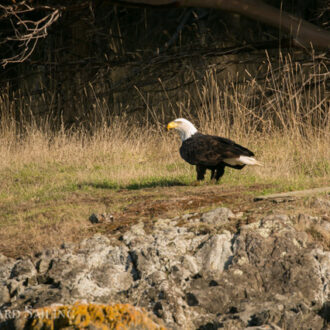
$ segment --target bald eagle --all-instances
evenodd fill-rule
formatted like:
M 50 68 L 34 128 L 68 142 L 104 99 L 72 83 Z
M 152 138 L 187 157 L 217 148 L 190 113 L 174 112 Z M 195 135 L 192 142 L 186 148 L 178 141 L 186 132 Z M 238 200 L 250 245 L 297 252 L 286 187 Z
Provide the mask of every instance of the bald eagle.
M 191 165 L 196 165 L 197 176 L 197 180 L 203 180 L 207 169 L 211 170 L 211 180 L 214 179 L 217 181 L 222 177 L 226 166 L 236 169 L 241 169 L 246 165 L 256 165 L 263 166 L 253 157 L 254 153 L 230 140 L 222 137 L 207 135 L 199 133 L 193 124 L 187 120 L 182 118 L 178 118 L 166 125 L 168 130 L 175 128 L 179 132 L 182 142 L 180 149 L 180 156 Z

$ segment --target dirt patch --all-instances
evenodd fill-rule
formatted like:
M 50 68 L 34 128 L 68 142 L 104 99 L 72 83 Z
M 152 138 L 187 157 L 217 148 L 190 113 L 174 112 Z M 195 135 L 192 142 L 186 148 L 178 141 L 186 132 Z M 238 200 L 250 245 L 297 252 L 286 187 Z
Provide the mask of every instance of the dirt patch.
M 266 215 L 277 213 L 282 213 L 290 215 L 306 214 L 321 217 L 329 221 L 330 212 L 326 205 L 321 205 L 313 202 L 314 198 L 300 197 L 294 200 L 284 201 L 280 203 L 269 200 L 254 201 L 254 197 L 260 195 L 261 192 L 272 188 L 272 185 L 230 186 L 206 184 L 199 186 L 179 186 L 148 188 L 133 190 L 129 189 L 96 191 L 91 194 L 85 192 L 72 194 L 64 200 L 48 202 L 38 207 L 46 210 L 28 221 L 0 228 L 0 250 L 4 255 L 15 257 L 32 253 L 61 244 L 79 241 L 98 232 L 109 236 L 120 237 L 134 224 L 144 221 L 146 231 L 151 231 L 155 220 L 159 219 L 180 217 L 188 213 L 196 213 L 196 217 L 201 213 L 220 206 L 230 208 L 234 213 L 240 215 L 226 229 L 232 232 L 238 231 L 241 225 L 250 223 L 258 220 Z M 93 212 L 100 213 L 104 212 L 111 213 L 115 219 L 110 223 L 91 224 L 88 219 Z M 314 227 L 309 230 L 311 239 L 320 241 L 323 246 L 330 248 L 329 238 Z M 61 213 L 61 217 L 55 221 L 52 221 L 52 215 Z M 323 193 L 322 198 L 330 198 Z M 208 230 L 204 228 L 196 228 L 196 230 Z M 188 225 L 184 221 L 181 225 Z M 19 211 L 22 207 L 18 206 Z
M 314 203 L 314 198 L 297 198 L 293 200 L 278 202 L 271 200 L 266 200 L 254 201 L 253 193 L 269 187 L 269 186 L 256 185 L 249 187 L 237 187 L 226 189 L 206 186 L 200 187 L 194 187 L 188 194 L 185 188 L 179 191 L 174 187 L 162 189 L 163 199 L 158 199 L 157 193 L 153 195 L 153 190 L 148 190 L 149 194 L 145 196 L 135 196 L 131 199 L 127 199 L 128 205 L 123 207 L 121 211 L 113 213 L 114 219 L 113 223 L 96 225 L 90 229 L 93 233 L 100 230 L 109 235 L 113 235 L 120 236 L 134 224 L 141 221 L 145 223 L 146 230 L 152 230 L 153 220 L 181 216 L 187 213 L 194 213 L 199 214 L 215 207 L 224 206 L 230 208 L 234 213 L 240 216 L 225 229 L 232 231 L 238 230 L 240 226 L 257 221 L 263 216 L 276 213 L 284 213 L 289 215 L 308 214 L 314 216 L 320 216 L 327 221 L 330 221 L 328 208 Z M 314 239 L 318 235 L 323 245 L 329 248 L 330 244 L 322 235 L 314 233 Z M 181 225 L 186 224 L 183 221 Z

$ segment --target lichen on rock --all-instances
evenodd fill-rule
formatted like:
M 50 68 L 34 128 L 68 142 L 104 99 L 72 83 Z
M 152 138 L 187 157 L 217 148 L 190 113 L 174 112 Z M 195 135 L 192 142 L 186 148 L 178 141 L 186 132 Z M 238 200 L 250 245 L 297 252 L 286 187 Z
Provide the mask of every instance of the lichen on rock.
M 128 304 L 115 304 L 111 305 L 88 303 L 77 302 L 72 305 L 65 305 L 49 306 L 29 311 L 22 313 L 18 319 L 10 321 L 2 325 L 4 329 L 16 330 L 23 329 L 27 330 L 58 329 L 98 329 L 102 330 L 113 329 L 119 329 L 160 330 L 166 328 L 158 322 L 153 321 L 146 311 Z

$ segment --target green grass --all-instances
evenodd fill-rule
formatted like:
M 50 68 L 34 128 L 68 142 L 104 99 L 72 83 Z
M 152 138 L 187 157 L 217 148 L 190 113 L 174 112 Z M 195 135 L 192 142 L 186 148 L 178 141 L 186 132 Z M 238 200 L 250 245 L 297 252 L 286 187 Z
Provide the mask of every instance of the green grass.
M 66 161 L 52 161 L 48 159 L 57 155 L 49 155 L 47 160 L 38 162 L 26 160 L 22 162 L 13 161 L 12 165 L 0 168 L 0 183 L 2 187 L 0 197 L 0 248 L 9 255 L 16 255 L 22 252 L 22 248 L 28 252 L 39 250 L 47 246 L 56 245 L 63 241 L 72 241 L 88 235 L 90 225 L 88 218 L 93 213 L 108 213 L 115 214 L 119 221 L 136 221 L 140 218 L 151 219 L 173 216 L 190 212 L 202 212 L 217 206 L 217 195 L 233 190 L 241 196 L 253 197 L 257 195 L 308 188 L 329 184 L 323 165 L 315 167 L 323 172 L 313 172 L 315 176 L 310 176 L 310 172 L 301 171 L 288 180 L 287 176 L 280 178 L 265 175 L 263 168 L 247 168 L 240 171 L 227 169 L 219 185 L 209 181 L 209 171 L 204 182 L 196 186 L 194 167 L 187 164 L 176 154 L 168 161 L 159 162 L 151 157 L 140 164 L 135 164 L 130 168 L 129 162 L 122 166 L 118 162 L 114 164 L 102 157 L 77 161 L 71 158 Z M 237 197 L 232 202 L 224 201 L 222 205 L 231 208 L 240 201 Z M 198 200 L 195 204 L 189 205 L 184 199 Z M 108 231 L 103 228 L 99 228 L 103 233 Z M 143 213 L 145 208 L 148 213 Z
M 31 212 L 35 214 L 49 211 L 53 217 L 52 207 L 56 210 L 57 203 L 61 204 L 73 195 L 79 199 L 86 195 L 91 196 L 107 195 L 109 192 L 114 193 L 121 189 L 132 190 L 139 194 L 139 190 L 150 188 L 185 187 L 187 191 L 195 182 L 195 171 L 193 167 L 186 164 L 182 161 L 179 167 L 173 164 L 158 166 L 157 171 L 163 175 L 147 175 L 127 180 L 115 180 L 111 178 L 111 173 L 118 171 L 118 167 L 105 166 L 98 163 L 89 169 L 81 165 L 75 166 L 48 162 L 44 164 L 30 163 L 24 164 L 20 167 L 0 170 L 0 176 L 3 189 L 0 196 L 0 218 L 12 221 L 31 217 Z M 266 179 L 254 172 L 254 169 L 244 169 L 240 171 L 226 169 L 226 173 L 218 185 L 209 181 L 209 172 L 206 179 L 201 185 L 212 185 L 219 188 L 224 186 L 228 187 L 243 186 L 247 187 L 251 185 L 261 184 L 269 187 L 261 189 L 257 194 L 265 194 L 283 191 L 290 191 L 311 188 L 325 183 L 324 176 L 315 175 L 310 178 L 310 173 L 297 175 L 293 180 L 266 178 Z M 49 202 L 54 205 L 44 210 L 44 205 Z M 18 210 L 26 208 L 32 208 L 23 212 Z M 177 167 L 177 172 L 173 170 Z
M 290 58 L 283 58 L 282 70 L 272 68 L 272 64 L 268 63 L 265 81 L 249 78 L 237 84 L 220 81 L 215 70 L 205 70 L 203 86 L 190 87 L 177 105 L 169 98 L 168 109 L 157 109 L 147 105 L 148 114 L 158 122 L 154 126 L 149 122 L 138 123 L 135 116 L 108 118 L 109 109 L 95 109 L 104 119 L 104 123 L 90 123 L 89 130 L 83 128 L 72 131 L 50 131 L 51 123 L 39 118 L 17 122 L 15 115 L 8 112 L 8 108 L 15 109 L 15 104 L 0 102 L 0 251 L 12 255 L 18 255 L 20 251 L 30 252 L 66 241 L 79 240 L 91 231 L 88 219 L 91 213 L 114 213 L 120 227 L 143 219 L 147 221 L 157 217 L 169 217 L 188 212 L 199 212 L 221 205 L 239 210 L 246 207 L 259 207 L 249 203 L 255 195 L 330 186 L 329 108 L 324 77 L 324 66 L 317 61 L 311 68 L 298 65 Z M 192 120 L 201 132 L 227 137 L 252 150 L 265 167 L 245 168 L 241 171 L 227 169 L 219 184 L 209 183 L 209 172 L 205 181 L 199 185 L 195 184 L 196 170 L 180 158 L 179 151 L 180 141 L 177 134 L 161 129 L 170 113 L 175 117 L 185 117 Z M 26 112 L 34 113 L 35 104 L 26 105 Z M 93 104 L 102 104 L 102 100 L 93 100 Z M 115 223 L 110 231 L 117 228 Z

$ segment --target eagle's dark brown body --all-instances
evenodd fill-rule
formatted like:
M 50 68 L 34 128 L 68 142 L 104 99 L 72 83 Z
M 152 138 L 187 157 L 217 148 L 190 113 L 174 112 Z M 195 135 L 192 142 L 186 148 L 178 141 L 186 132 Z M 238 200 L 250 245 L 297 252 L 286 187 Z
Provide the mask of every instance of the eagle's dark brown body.
M 244 155 L 249 157 L 254 156 L 254 153 L 243 147 L 228 139 L 216 136 L 202 134 L 197 132 L 188 139 L 184 140 L 180 149 L 180 154 L 183 159 L 189 163 L 196 166 L 197 176 L 197 180 L 203 180 L 207 169 L 211 170 L 211 179 L 215 178 L 217 182 L 224 173 L 225 166 L 237 169 L 242 169 L 246 164 L 238 165 L 228 164 L 223 160 L 234 159 Z

